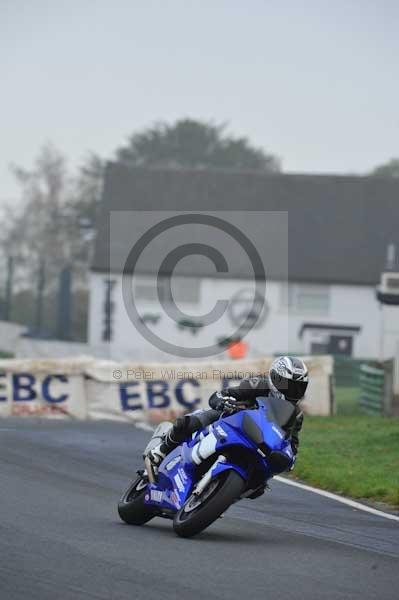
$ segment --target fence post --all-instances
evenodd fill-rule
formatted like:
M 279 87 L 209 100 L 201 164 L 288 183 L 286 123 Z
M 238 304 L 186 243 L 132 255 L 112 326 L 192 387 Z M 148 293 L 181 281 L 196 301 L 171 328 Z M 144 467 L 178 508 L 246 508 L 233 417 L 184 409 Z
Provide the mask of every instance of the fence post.
M 393 403 L 394 375 L 394 360 L 388 360 L 383 363 L 384 371 L 384 385 L 383 408 L 383 414 L 386 416 L 392 416 L 393 412 Z
M 399 341 L 397 339 L 395 356 L 393 368 L 394 372 L 393 373 L 393 393 L 392 414 L 394 416 L 399 416 Z

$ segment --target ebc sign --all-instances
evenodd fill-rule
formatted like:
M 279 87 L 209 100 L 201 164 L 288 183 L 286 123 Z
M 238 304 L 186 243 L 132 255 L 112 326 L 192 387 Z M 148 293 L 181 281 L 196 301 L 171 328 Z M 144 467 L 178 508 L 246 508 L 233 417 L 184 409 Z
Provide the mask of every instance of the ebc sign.
M 184 412 L 192 411 L 201 407 L 207 407 L 208 397 L 216 390 L 227 387 L 231 381 L 237 382 L 235 379 L 225 377 L 213 382 L 205 388 L 200 380 L 195 378 L 172 379 L 151 379 L 144 381 L 134 380 L 119 384 L 120 405 L 123 412 L 130 411 L 135 411 L 157 409 L 181 408 Z
M 186 410 L 188 409 L 193 410 L 201 403 L 201 398 L 199 394 L 194 391 L 201 387 L 199 381 L 194 379 L 183 379 L 178 381 L 154 380 L 149 380 L 144 382 L 144 398 L 142 392 L 142 383 L 138 381 L 133 381 L 120 384 L 120 400 L 122 411 L 129 411 L 142 410 L 143 408 L 154 409 L 165 409 L 176 403 Z
M 56 404 L 65 402 L 68 398 L 68 376 L 61 374 L 53 374 L 47 375 L 42 379 L 31 373 L 14 373 L 12 374 L 0 373 L 0 402 L 6 402 L 8 399 L 8 394 L 11 387 L 11 398 L 13 402 L 31 402 L 41 398 L 51 404 Z M 61 390 L 59 385 L 55 386 L 54 383 L 65 384 L 65 390 Z

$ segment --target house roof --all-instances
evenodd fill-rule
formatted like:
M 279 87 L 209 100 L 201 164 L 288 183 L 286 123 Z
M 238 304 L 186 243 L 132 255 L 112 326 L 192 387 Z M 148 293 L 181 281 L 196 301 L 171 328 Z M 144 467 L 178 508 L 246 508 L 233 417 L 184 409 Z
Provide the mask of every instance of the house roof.
M 387 243 L 395 243 L 399 249 L 399 181 L 394 179 L 356 176 L 283 174 L 268 175 L 251 172 L 168 170 L 129 167 L 115 163 L 109 163 L 106 168 L 102 201 L 99 212 L 94 258 L 92 268 L 99 272 L 121 271 L 122 261 L 118 259 L 142 232 L 142 224 L 133 220 L 126 226 L 121 225 L 117 236 L 110 234 L 110 216 L 112 211 L 195 211 L 245 211 L 248 216 L 241 222 L 254 231 L 252 238 L 261 258 L 269 257 L 278 246 L 278 233 L 273 219 L 261 218 L 254 211 L 276 211 L 288 214 L 288 240 L 287 273 L 279 272 L 280 266 L 273 266 L 268 274 L 272 278 L 283 279 L 287 276 L 293 281 L 374 285 L 378 282 L 385 260 Z M 176 275 L 215 276 L 215 268 L 209 260 L 199 257 L 194 265 L 177 264 Z M 229 277 L 244 278 L 249 277 L 247 265 L 237 257 Z M 140 269 L 141 273 L 156 273 L 159 266 L 150 251 Z

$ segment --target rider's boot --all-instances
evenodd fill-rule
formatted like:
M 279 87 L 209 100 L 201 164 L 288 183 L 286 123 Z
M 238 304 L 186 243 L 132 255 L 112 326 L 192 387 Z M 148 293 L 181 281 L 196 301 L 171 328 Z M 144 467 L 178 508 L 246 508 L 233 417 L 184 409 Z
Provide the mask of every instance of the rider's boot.
M 167 454 L 168 454 L 189 437 L 190 435 L 201 427 L 201 422 L 196 415 L 183 415 L 185 416 L 178 417 L 170 430 L 160 444 L 148 452 L 148 457 L 154 467 L 158 467 Z
M 180 442 L 176 442 L 171 438 L 170 434 L 167 434 L 163 441 L 157 446 L 148 452 L 148 457 L 151 462 L 153 466 L 158 467 L 161 463 L 165 457 L 167 455 L 178 446 Z

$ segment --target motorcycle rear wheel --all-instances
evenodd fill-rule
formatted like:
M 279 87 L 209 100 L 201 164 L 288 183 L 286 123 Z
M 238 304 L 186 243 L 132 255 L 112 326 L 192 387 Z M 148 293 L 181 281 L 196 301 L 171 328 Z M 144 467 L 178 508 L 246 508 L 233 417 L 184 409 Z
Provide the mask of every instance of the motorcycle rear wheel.
M 180 510 L 176 513 L 173 523 L 173 527 L 176 534 L 181 537 L 191 537 L 198 534 L 205 529 L 226 511 L 229 507 L 241 494 L 244 487 L 244 481 L 236 471 L 229 470 L 221 473 L 217 478 L 213 479 L 201 495 L 198 497 L 191 495 Z
M 154 508 L 144 503 L 145 495 L 147 491 L 147 485 L 144 486 L 145 481 L 141 475 L 128 487 L 118 504 L 118 513 L 121 519 L 127 524 L 139 526 L 144 524 L 156 516 L 157 512 Z

